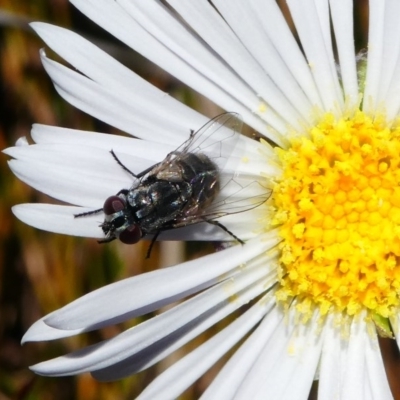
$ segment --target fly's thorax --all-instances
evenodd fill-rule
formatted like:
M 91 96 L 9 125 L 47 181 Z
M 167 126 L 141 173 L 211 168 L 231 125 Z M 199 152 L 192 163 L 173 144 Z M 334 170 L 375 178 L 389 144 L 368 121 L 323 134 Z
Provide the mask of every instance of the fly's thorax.
M 167 164 L 168 165 L 158 170 L 156 169 L 155 173 L 152 177 L 156 180 L 161 180 L 171 182 L 178 182 L 182 180 L 183 172 L 183 167 L 181 163 L 175 160 L 173 160 Z
M 145 232 L 151 232 L 161 228 L 163 224 L 176 218 L 185 206 L 191 197 L 192 193 L 191 185 L 187 182 L 183 181 L 177 183 L 161 180 L 152 179 L 143 181 L 140 186 L 130 191 L 127 196 L 129 207 L 135 218 Z

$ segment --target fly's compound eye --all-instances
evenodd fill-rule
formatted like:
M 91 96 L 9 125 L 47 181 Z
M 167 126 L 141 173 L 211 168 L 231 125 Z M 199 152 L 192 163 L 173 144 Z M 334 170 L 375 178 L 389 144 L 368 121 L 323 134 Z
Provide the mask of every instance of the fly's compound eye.
M 138 243 L 142 236 L 142 233 L 140 227 L 136 224 L 132 224 L 126 228 L 121 232 L 120 232 L 118 237 L 121 242 L 125 244 L 133 244 Z
M 113 196 L 108 197 L 104 203 L 103 208 L 104 213 L 109 216 L 115 213 L 123 210 L 127 206 L 126 205 L 125 201 L 118 196 L 115 195 Z
M 140 227 L 129 218 L 129 213 L 127 209 L 125 200 L 118 196 L 114 195 L 106 199 L 103 206 L 103 211 L 106 217 L 105 216 L 106 223 L 102 226 L 105 226 L 105 234 L 111 237 L 118 238 L 123 244 L 134 244 L 140 241 L 142 234 Z

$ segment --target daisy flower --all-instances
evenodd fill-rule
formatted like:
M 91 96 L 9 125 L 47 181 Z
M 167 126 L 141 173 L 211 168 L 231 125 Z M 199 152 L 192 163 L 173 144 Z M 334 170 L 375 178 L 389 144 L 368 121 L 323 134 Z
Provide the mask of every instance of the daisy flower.
M 314 380 L 318 380 L 318 399 L 392 399 L 378 343 L 378 334 L 399 340 L 400 240 L 400 132 L 398 116 L 400 111 L 400 2 L 370 0 L 368 55 L 356 56 L 353 34 L 353 1 L 329 0 L 287 0 L 298 37 L 297 41 L 274 0 L 189 1 L 70 0 L 77 8 L 113 35 L 227 111 L 241 113 L 244 122 L 266 139 L 259 142 L 241 136 L 238 146 L 236 176 L 272 189 L 272 197 L 260 207 L 219 219 L 224 226 L 246 242 L 205 257 L 117 282 L 88 294 L 37 321 L 26 334 L 23 341 L 50 340 L 75 335 L 147 314 L 179 300 L 177 305 L 108 340 L 33 366 L 33 371 L 47 376 L 62 376 L 89 372 L 98 380 L 117 380 L 153 365 L 241 307 L 244 313 L 161 374 L 140 394 L 139 399 L 174 399 L 228 352 L 240 344 L 201 399 L 307 399 Z M 132 179 L 109 154 L 112 148 L 129 170 L 139 172 L 158 162 L 185 140 L 191 130 L 200 128 L 208 119 L 158 90 L 83 38 L 59 27 L 38 23 L 32 25 L 48 46 L 68 62 L 72 69 L 49 59 L 42 50 L 41 59 L 59 94 L 73 105 L 135 138 L 36 125 L 32 130 L 33 146 L 23 140 L 5 152 L 11 156 L 10 167 L 19 178 L 41 191 L 71 205 L 26 204 L 14 207 L 17 218 L 39 228 L 67 234 L 103 238 L 98 215 L 74 219 L 75 214 L 103 207 L 104 199 L 132 185 Z M 232 240 L 225 231 L 205 223 L 164 232 L 160 239 Z

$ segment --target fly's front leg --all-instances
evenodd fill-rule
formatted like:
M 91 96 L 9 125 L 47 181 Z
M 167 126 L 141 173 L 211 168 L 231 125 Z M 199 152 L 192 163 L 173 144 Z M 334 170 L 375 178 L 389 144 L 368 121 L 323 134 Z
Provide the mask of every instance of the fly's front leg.
M 127 168 L 119 159 L 113 150 L 110 151 L 110 152 L 113 157 L 118 164 L 121 168 L 132 176 L 137 179 L 139 179 L 145 175 L 160 164 L 161 163 L 157 163 L 142 171 L 138 174 L 136 174 Z

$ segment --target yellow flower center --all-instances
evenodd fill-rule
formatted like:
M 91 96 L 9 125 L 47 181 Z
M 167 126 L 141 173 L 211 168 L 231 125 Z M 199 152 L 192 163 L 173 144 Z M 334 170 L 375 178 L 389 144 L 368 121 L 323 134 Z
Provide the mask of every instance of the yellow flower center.
M 354 117 L 337 121 L 328 113 L 320 123 L 309 132 L 309 137 L 292 140 L 290 150 L 277 149 L 277 153 L 283 167 L 282 178 L 274 186 L 273 203 L 276 210 L 273 224 L 280 224 L 280 233 L 282 237 L 280 282 L 281 286 L 277 294 L 278 300 L 284 300 L 297 295 L 300 311 L 306 313 L 316 305 L 323 314 L 333 309 L 353 315 L 364 309 L 384 317 L 391 316 L 399 305 L 400 277 L 400 129 L 387 127 L 383 121 L 373 120 L 359 110 Z

